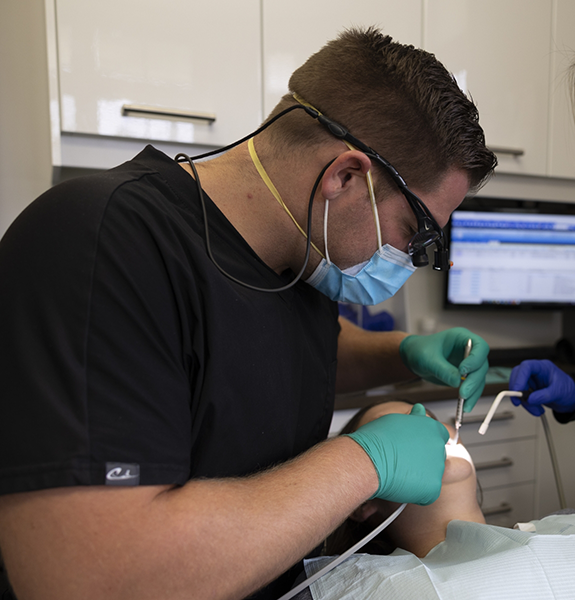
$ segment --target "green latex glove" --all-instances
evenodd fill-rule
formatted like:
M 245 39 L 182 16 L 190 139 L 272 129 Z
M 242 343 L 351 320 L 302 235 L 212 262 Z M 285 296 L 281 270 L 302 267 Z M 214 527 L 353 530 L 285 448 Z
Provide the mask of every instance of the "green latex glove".
M 379 480 L 379 488 L 374 497 L 397 502 L 425 505 L 432 503 L 439 497 L 446 456 L 445 445 L 449 438 L 449 433 L 442 424 L 426 415 L 424 406 L 416 404 L 409 415 L 403 414 L 391 414 L 383 416 L 370 422 L 348 435 L 364 449 L 374 464 Z
M 464 412 L 470 412 L 483 392 L 488 366 L 487 358 L 489 351 L 489 346 L 481 337 L 464 328 L 454 328 L 427 336 L 411 335 L 405 338 L 400 345 L 400 354 L 403 362 L 413 373 L 432 383 L 454 387 L 459 387 L 459 396 L 465 399 Z M 464 359 L 464 352 L 468 339 L 472 339 L 472 348 L 469 357 Z

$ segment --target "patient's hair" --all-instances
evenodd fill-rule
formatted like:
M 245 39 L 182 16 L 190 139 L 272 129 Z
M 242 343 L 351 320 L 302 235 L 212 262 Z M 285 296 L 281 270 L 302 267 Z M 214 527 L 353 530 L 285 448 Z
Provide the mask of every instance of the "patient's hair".
M 456 168 L 467 171 L 472 189 L 478 189 L 491 174 L 497 162 L 495 155 L 487 148 L 476 107 L 459 88 L 454 78 L 432 54 L 408 45 L 395 42 L 375 28 L 352 28 L 343 32 L 338 38 L 328 43 L 292 74 L 288 87 L 327 116 L 344 126 L 356 137 L 371 147 L 394 165 L 409 186 L 428 192 L 435 188 L 449 169 Z M 268 132 L 273 144 L 280 152 L 300 147 L 312 147 L 335 138 L 303 111 L 293 111 L 277 122 Z M 268 119 L 296 102 L 291 94 L 283 97 Z

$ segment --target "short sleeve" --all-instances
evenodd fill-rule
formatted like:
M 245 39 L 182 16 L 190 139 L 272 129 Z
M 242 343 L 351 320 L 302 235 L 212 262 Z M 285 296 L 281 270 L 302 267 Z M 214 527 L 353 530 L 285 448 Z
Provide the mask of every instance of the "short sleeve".
M 104 484 L 109 464 L 138 465 L 140 484 L 185 483 L 189 469 L 189 442 L 190 356 L 183 351 L 181 303 L 177 290 L 178 258 L 171 242 L 173 214 L 149 200 L 154 186 L 145 184 L 146 174 L 128 183 L 112 175 L 61 184 L 32 204 L 11 227 L 0 244 L 0 377 L 3 387 L 0 421 L 0 493 L 73 485 Z

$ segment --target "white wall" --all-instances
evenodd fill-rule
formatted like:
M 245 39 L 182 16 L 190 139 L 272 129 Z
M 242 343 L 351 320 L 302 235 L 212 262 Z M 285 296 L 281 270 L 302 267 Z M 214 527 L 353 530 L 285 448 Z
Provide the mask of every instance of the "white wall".
M 50 134 L 44 10 L 44 0 L 0 0 L 0 236 L 2 236 L 13 219 L 37 196 L 51 185 L 51 169 Z

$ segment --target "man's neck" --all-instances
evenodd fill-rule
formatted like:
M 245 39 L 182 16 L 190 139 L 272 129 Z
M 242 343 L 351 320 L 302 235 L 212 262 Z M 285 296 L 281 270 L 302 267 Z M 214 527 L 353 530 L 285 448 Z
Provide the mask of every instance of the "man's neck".
M 203 189 L 259 257 L 271 268 L 279 274 L 287 269 L 298 270 L 305 252 L 305 239 L 272 194 L 258 173 L 250 157 L 245 143 L 221 156 L 206 162 L 195 164 Z M 282 195 L 282 198 L 294 216 L 304 228 L 306 224 L 305 217 L 301 216 L 304 193 L 303 188 L 307 187 L 305 173 L 299 178 L 292 168 L 284 168 L 283 178 L 281 166 L 265 165 L 270 177 Z M 308 271 L 310 272 L 320 259 L 312 254 Z M 183 168 L 193 177 L 191 168 L 187 163 L 181 163 Z M 308 197 L 313 181 L 307 192 Z

